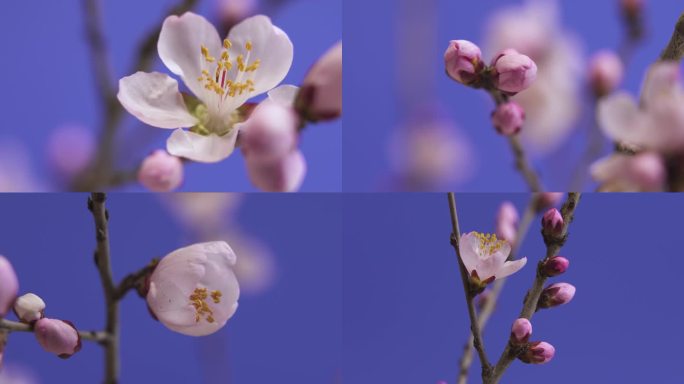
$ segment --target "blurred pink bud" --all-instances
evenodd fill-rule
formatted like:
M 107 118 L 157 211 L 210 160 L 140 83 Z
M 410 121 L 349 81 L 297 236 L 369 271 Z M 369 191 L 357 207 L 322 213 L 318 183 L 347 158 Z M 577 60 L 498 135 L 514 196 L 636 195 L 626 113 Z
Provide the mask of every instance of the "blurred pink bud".
M 492 66 L 494 70 L 494 83 L 497 89 L 510 94 L 515 94 L 528 88 L 534 81 L 537 75 L 537 66 L 531 58 L 513 49 L 507 49 L 500 52 L 493 61 Z
M 604 50 L 595 54 L 590 61 L 589 68 L 589 81 L 596 95 L 600 97 L 608 94 L 614 91 L 622 81 L 624 74 L 623 64 L 619 56 L 612 51 Z
M 496 235 L 509 243 L 513 244 L 515 241 L 517 233 L 517 228 L 519 217 L 516 207 L 510 202 L 506 200 L 499 208 L 496 220 Z
M 480 48 L 472 42 L 465 40 L 451 40 L 444 56 L 445 65 L 447 74 L 454 80 L 463 84 L 468 85 L 475 83 L 479 79 L 480 73 L 484 67 L 482 60 L 482 56 Z
M 30 324 L 44 317 L 44 312 L 46 305 L 42 298 L 32 293 L 27 293 L 17 298 L 13 308 L 16 315 L 20 320 L 22 322 Z
M 252 183 L 258 188 L 264 191 L 271 192 L 293 192 L 298 190 L 303 182 L 306 171 L 306 161 L 301 151 L 295 150 L 281 158 L 274 161 L 264 161 L 247 157 L 246 162 L 249 177 Z
M 294 149 L 297 143 L 297 133 L 298 117 L 292 109 L 270 100 L 266 100 L 258 105 L 247 120 L 240 125 L 241 145 L 244 155 L 250 157 L 258 157 L 262 162 L 281 158 Z
M 234 314 L 237 309 L 240 290 L 234 271 L 236 255 L 228 244 L 222 240 L 196 244 L 176 250 L 162 258 L 149 279 L 149 290 L 146 296 L 148 307 L 153 316 L 172 331 L 191 336 L 203 336 L 211 334 L 221 329 Z
M 68 358 L 81 349 L 81 338 L 73 324 L 67 321 L 47 318 L 42 318 L 35 323 L 34 328 L 35 335 L 37 340 L 44 350 L 57 355 L 61 358 Z
M 536 210 L 539 211 L 552 207 L 558 204 L 563 197 L 564 193 L 560 192 L 542 192 L 537 195 L 536 206 Z
M 525 110 L 517 103 L 512 101 L 499 105 L 492 114 L 492 122 L 498 133 L 505 136 L 510 136 L 519 133 L 525 120 Z
M 339 117 L 342 113 L 342 42 L 340 41 L 332 47 L 315 63 L 306 76 L 298 93 L 295 105 L 301 116 L 311 121 L 330 120 Z
M 146 188 L 154 192 L 166 192 L 171 191 L 179 187 L 183 180 L 183 165 L 181 160 L 177 157 L 170 155 L 165 150 L 157 150 L 144 159 L 138 172 L 138 181 Z
M 512 326 L 511 335 L 511 342 L 516 344 L 520 344 L 527 343 L 532 333 L 532 326 L 529 320 L 525 318 L 519 318 L 514 321 Z
M 79 125 L 65 125 L 54 130 L 49 138 L 47 151 L 50 164 L 61 177 L 68 179 L 72 178 L 85 169 L 94 156 L 96 143 L 94 136 L 92 131 Z
M 528 343 L 527 347 L 524 353 L 518 357 L 522 362 L 529 364 L 543 364 L 548 362 L 554 357 L 555 353 L 555 348 L 550 344 L 546 342 L 540 342 L 534 342 Z
M 568 269 L 569 265 L 569 260 L 561 256 L 552 257 L 545 261 L 542 267 L 542 272 L 545 276 L 549 277 L 553 277 L 564 273 Z
M 549 308 L 565 304 L 571 301 L 575 295 L 576 289 L 573 285 L 566 283 L 554 283 L 543 290 L 538 303 L 538 308 Z
M 254 14 L 256 11 L 259 1 L 257 0 L 217 0 L 218 12 L 221 22 L 231 26 Z
M 563 230 L 564 222 L 563 218 L 560 212 L 555 208 L 551 208 L 542 216 L 542 229 L 545 234 L 557 236 L 561 234 Z
M 16 298 L 19 288 L 18 280 L 14 270 L 9 260 L 2 256 L 0 256 L 0 318 L 4 317 L 12 306 Z
M 643 10 L 645 0 L 620 0 L 620 6 L 622 7 L 623 11 L 632 16 L 638 14 Z

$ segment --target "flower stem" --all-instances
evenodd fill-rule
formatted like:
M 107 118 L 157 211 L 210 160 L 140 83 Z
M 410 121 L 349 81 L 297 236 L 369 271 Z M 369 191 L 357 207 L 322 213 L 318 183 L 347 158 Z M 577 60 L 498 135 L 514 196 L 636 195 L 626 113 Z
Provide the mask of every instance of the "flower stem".
M 479 322 L 475 310 L 473 301 L 474 295 L 469 286 L 469 280 L 467 271 L 460 256 L 459 246 L 460 238 L 460 232 L 457 213 L 456 204 L 454 193 L 450 192 L 448 196 L 452 224 L 451 243 L 456 252 L 460 270 L 468 312 L 470 320 L 474 347 L 478 353 L 482 366 L 483 376 L 491 370 L 491 365 L 486 355 Z
M 551 257 L 556 256 L 567 239 L 569 226 L 574 217 L 574 213 L 580 198 L 582 194 L 573 192 L 568 194 L 568 197 L 563 206 L 561 212 L 564 222 L 563 229 L 559 235 L 552 235 L 544 234 L 544 240 L 547 246 L 546 256 L 538 265 L 537 273 L 532 286 L 525 297 L 523 307 L 518 318 L 524 318 L 531 319 L 537 309 L 537 305 L 543 289 L 547 277 L 540 272 L 540 268 L 544 261 Z M 503 352 L 488 378 L 483 375 L 483 382 L 486 384 L 497 384 L 506 370 L 515 359 L 517 357 L 511 346 L 508 342 Z
M 9 332 L 34 332 L 34 328 L 28 324 L 23 323 L 4 319 L 0 319 L 0 329 Z M 109 338 L 107 332 L 97 331 L 88 331 L 78 330 L 78 333 L 81 339 L 86 340 L 92 341 L 101 344 L 107 342 L 108 338 Z

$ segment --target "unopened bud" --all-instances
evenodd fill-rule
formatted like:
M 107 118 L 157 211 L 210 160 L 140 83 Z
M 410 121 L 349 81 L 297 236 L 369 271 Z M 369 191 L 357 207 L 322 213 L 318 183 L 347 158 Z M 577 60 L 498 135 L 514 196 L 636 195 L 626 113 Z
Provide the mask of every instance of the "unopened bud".
M 569 260 L 561 256 L 552 257 L 545 261 L 542 267 L 542 272 L 545 276 L 549 277 L 553 277 L 564 273 L 568 269 L 569 265 Z
M 73 324 L 67 321 L 55 319 L 43 318 L 35 322 L 34 330 L 36 338 L 40 345 L 47 351 L 55 354 L 64 359 L 68 358 L 81 349 L 81 341 L 80 336 Z
M 492 114 L 492 122 L 498 133 L 505 136 L 510 136 L 519 133 L 525 120 L 525 111 L 520 105 L 514 102 L 508 102 L 498 106 Z
M 183 165 L 181 160 L 177 157 L 173 156 L 162 150 L 156 150 L 143 161 L 138 172 L 138 181 L 145 187 L 151 191 L 156 192 L 169 192 L 179 187 L 183 180 Z
M 44 317 L 44 312 L 46 305 L 42 298 L 32 293 L 27 293 L 17 298 L 14 304 L 14 312 L 21 322 L 30 324 Z
M 573 285 L 566 283 L 555 283 L 544 289 L 540 297 L 538 304 L 538 308 L 549 308 L 565 304 L 571 301 L 575 295 L 576 289 Z
M 529 320 L 525 318 L 519 318 L 514 321 L 512 326 L 511 335 L 511 342 L 515 344 L 520 344 L 527 343 L 532 333 L 532 326 Z
M 528 88 L 534 81 L 537 75 L 537 64 L 529 57 L 524 55 L 513 49 L 506 49 L 499 54 L 492 62 L 494 81 L 496 88 L 509 94 L 515 94 Z
M 500 206 L 496 219 L 496 235 L 500 238 L 512 244 L 515 242 L 517 234 L 517 229 L 519 217 L 516 207 L 511 202 L 507 201 Z
M 549 235 L 558 236 L 562 234 L 563 229 L 564 225 L 564 221 L 562 216 L 560 212 L 555 208 L 551 208 L 543 215 L 542 220 L 542 230 L 545 235 Z
M 305 78 L 295 101 L 295 107 L 302 117 L 310 121 L 314 121 L 329 120 L 337 118 L 342 114 L 342 42 L 340 41 L 327 51 L 313 66 L 309 71 Z
M 484 65 L 480 48 L 472 42 L 465 40 L 452 40 L 444 55 L 445 66 L 447 74 L 454 80 L 463 84 L 468 85 L 475 83 L 479 78 Z
M 538 342 L 532 342 L 527 344 L 525 351 L 517 357 L 523 362 L 529 364 L 543 364 L 548 362 L 554 357 L 555 353 L 555 348 L 550 344 L 546 342 L 540 341 L 542 342 L 536 341 Z
M 609 94 L 615 90 L 623 79 L 624 70 L 622 61 L 618 55 L 611 51 L 603 50 L 594 55 L 589 64 L 589 78 L 590 84 L 593 89 L 596 96 L 601 97 Z

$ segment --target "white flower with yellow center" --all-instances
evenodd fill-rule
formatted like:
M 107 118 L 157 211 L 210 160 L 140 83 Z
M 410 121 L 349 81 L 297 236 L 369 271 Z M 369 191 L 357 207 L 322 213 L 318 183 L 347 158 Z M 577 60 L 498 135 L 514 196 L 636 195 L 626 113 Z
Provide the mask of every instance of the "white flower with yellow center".
M 526 258 L 513 261 L 507 261 L 509 255 L 511 251 L 511 247 L 509 243 L 503 240 L 497 239 L 496 235 L 471 232 L 462 235 L 460 240 L 459 249 L 460 256 L 473 284 L 483 287 L 496 279 L 500 279 L 508 276 L 520 270 L 526 263 Z
M 164 21 L 158 43 L 158 52 L 162 61 L 170 71 L 179 76 L 196 98 L 186 97 L 179 92 L 177 81 L 166 74 L 138 72 L 120 80 L 118 98 L 126 110 L 148 125 L 175 130 L 167 141 L 167 150 L 170 154 L 200 162 L 217 162 L 226 158 L 233 152 L 239 128 L 234 126 L 241 120 L 238 108 L 251 98 L 275 88 L 284 78 L 291 67 L 293 56 L 293 46 L 288 36 L 265 16 L 259 15 L 246 19 L 232 28 L 227 38 L 222 41 L 216 29 L 202 16 L 189 12 L 179 16 L 170 16 Z

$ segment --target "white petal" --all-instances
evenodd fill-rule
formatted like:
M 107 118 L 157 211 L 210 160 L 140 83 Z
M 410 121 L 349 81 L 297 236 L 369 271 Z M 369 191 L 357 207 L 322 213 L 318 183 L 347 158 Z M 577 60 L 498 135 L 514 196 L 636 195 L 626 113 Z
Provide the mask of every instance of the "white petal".
M 496 279 L 500 279 L 508 276 L 518 271 L 525 266 L 527 260 L 526 258 L 522 258 L 514 261 L 509 261 L 504 264 L 502 268 L 499 269 L 496 273 Z
M 120 79 L 119 86 L 118 99 L 126 110 L 148 125 L 163 128 L 177 128 L 194 126 L 198 120 L 188 112 L 182 96 L 178 89 L 178 82 L 165 74 L 156 72 L 150 73 L 138 72 L 130 76 Z
M 299 90 L 299 87 L 293 85 L 285 84 L 286 85 L 281 85 L 269 91 L 268 94 L 269 99 L 283 106 L 288 107 L 292 107 L 294 103 L 296 97 Z
M 228 37 L 232 44 L 229 53 L 231 58 L 235 58 L 239 55 L 243 55 L 247 59 L 247 63 L 251 65 L 256 59 L 260 60 L 259 68 L 251 74 L 253 78 L 255 90 L 249 96 L 254 96 L 265 92 L 277 86 L 286 76 L 291 66 L 293 59 L 293 45 L 286 33 L 279 28 L 273 25 L 268 17 L 261 15 L 257 15 L 244 20 L 231 29 Z M 245 46 L 248 41 L 252 44 L 252 51 L 248 52 Z M 249 78 L 245 77 L 243 81 Z
M 167 151 L 174 156 L 183 157 L 193 161 L 209 163 L 221 161 L 229 156 L 234 151 L 238 130 L 234 128 L 227 134 L 223 136 L 219 136 L 212 134 L 205 136 L 181 129 L 174 131 L 167 141 Z
M 171 72 L 182 77 L 185 83 L 192 92 L 208 104 L 214 99 L 212 94 L 205 89 L 202 83 L 198 80 L 205 65 L 204 59 L 201 53 L 201 47 L 205 46 L 211 55 L 215 57 L 221 52 L 222 42 L 218 33 L 214 26 L 203 17 L 194 13 L 188 12 L 179 17 L 174 15 L 167 17 L 162 26 L 158 44 L 158 52 L 162 61 Z
M 305 159 L 300 150 L 294 150 L 283 157 L 276 160 L 268 159 L 264 161 L 255 156 L 248 156 L 246 159 L 246 164 L 249 177 L 253 184 L 258 188 L 267 192 L 294 192 L 299 189 L 305 177 L 307 168 Z
M 599 102 L 597 113 L 598 122 L 604 133 L 610 138 L 619 142 L 640 145 L 644 140 L 644 136 L 650 134 L 644 130 L 644 118 L 638 106 L 632 97 L 628 93 L 621 92 L 607 98 Z
M 664 98 L 672 98 L 674 95 L 682 93 L 681 85 L 679 80 L 680 76 L 679 64 L 675 62 L 657 62 L 649 67 L 642 89 L 642 99 L 646 107 L 656 104 Z
M 476 267 L 479 262 L 479 249 L 480 241 L 473 231 L 462 235 L 460 240 L 459 253 L 466 269 L 470 274 Z

